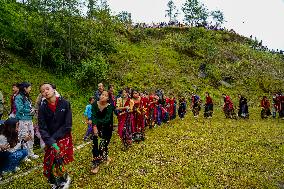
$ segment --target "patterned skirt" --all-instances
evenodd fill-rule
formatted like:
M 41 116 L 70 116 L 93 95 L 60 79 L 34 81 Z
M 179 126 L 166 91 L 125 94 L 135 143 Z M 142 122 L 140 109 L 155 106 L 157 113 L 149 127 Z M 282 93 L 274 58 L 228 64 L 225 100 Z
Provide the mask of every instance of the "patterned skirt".
M 73 145 L 71 133 L 68 134 L 67 134 L 61 139 L 60 139 L 56 142 L 59 148 L 60 148 L 60 152 L 58 155 L 56 151 L 53 147 L 46 147 L 45 149 L 44 164 L 43 169 L 44 167 L 44 175 L 50 180 L 51 177 L 55 177 L 58 175 L 54 175 L 54 166 L 55 168 L 58 166 L 63 166 L 73 161 L 74 160 L 73 153 Z M 58 163 L 59 161 L 61 165 L 57 165 Z

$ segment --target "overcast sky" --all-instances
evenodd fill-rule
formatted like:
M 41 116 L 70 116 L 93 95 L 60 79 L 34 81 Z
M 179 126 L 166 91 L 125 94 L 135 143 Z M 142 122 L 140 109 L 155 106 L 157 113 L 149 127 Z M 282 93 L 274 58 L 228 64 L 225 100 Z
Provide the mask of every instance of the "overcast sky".
M 199 0 L 206 5 L 209 10 L 219 9 L 224 13 L 226 22 L 224 26 L 229 29 L 233 29 L 237 32 L 248 37 L 252 35 L 260 40 L 263 40 L 263 44 L 268 46 L 270 48 L 284 50 L 284 0 L 213 0 Z M 165 11 L 167 8 L 167 4 L 168 0 L 107 0 L 114 14 L 124 10 L 130 12 L 132 15 L 133 22 L 144 22 L 149 23 L 156 22 L 169 21 L 165 16 Z M 179 10 L 180 10 L 179 21 L 183 21 L 183 17 L 181 7 L 185 0 L 174 0 L 174 2 Z

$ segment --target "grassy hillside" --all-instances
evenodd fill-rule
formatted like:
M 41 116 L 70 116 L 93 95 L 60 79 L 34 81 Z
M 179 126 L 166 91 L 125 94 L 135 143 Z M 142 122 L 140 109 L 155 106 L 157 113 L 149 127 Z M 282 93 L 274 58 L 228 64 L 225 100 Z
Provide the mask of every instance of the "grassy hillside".
M 109 57 L 108 60 L 111 66 L 111 75 L 110 79 L 122 85 L 128 85 L 142 89 L 154 89 L 160 87 L 165 89 L 165 91 L 181 94 L 188 93 L 190 91 L 196 91 L 203 94 L 207 90 L 212 92 L 215 97 L 219 98 L 222 92 L 226 92 L 234 97 L 239 93 L 249 96 L 251 103 L 258 103 L 258 97 L 282 89 L 284 85 L 283 73 L 284 56 L 276 55 L 267 52 L 257 51 L 251 47 L 254 42 L 239 35 L 222 31 L 210 31 L 203 28 L 165 28 L 163 29 L 155 29 L 133 30 L 126 34 L 126 38 L 121 38 L 119 45 L 118 52 Z M 204 63 L 207 77 L 199 79 L 200 67 Z M 227 87 L 219 82 L 224 81 L 231 85 L 231 87 Z
M 91 144 L 75 153 L 76 161 L 69 166 L 73 180 L 72 188 L 221 188 L 274 188 L 283 187 L 284 183 L 283 160 L 283 123 L 278 120 L 260 120 L 259 109 L 255 108 L 251 110 L 250 120 L 226 120 L 218 107 L 222 103 L 221 94 L 224 92 L 232 96 L 237 103 L 237 94 L 241 93 L 249 97 L 251 107 L 257 107 L 259 103 L 259 97 L 284 88 L 283 56 L 257 51 L 251 48 L 253 42 L 236 34 L 220 31 L 209 31 L 202 28 L 166 28 L 164 29 L 146 29 L 124 30 L 115 36 L 115 51 L 103 56 L 109 67 L 107 77 L 103 81 L 106 85 L 115 84 L 117 90 L 121 87 L 128 86 L 137 88 L 141 90 L 154 90 L 162 87 L 165 91 L 188 96 L 193 91 L 203 95 L 205 91 L 211 92 L 217 108 L 213 119 L 209 121 L 202 118 L 195 120 L 190 112 L 184 121 L 176 120 L 169 124 L 146 131 L 146 141 L 135 145 L 128 151 L 122 152 L 120 139 L 115 133 L 110 146 L 110 156 L 114 159 L 109 167 L 103 166 L 101 172 L 94 176 L 89 174 L 91 155 Z M 85 130 L 85 126 L 82 122 L 82 113 L 88 98 L 97 85 L 82 88 L 74 77 L 76 72 L 56 72 L 49 68 L 36 66 L 21 55 L 17 55 L 14 51 L 0 48 L 0 89 L 8 102 L 12 84 L 21 81 L 29 81 L 34 85 L 31 96 L 34 101 L 38 94 L 40 82 L 49 81 L 55 83 L 60 93 L 71 102 L 73 114 L 73 135 L 76 145 L 81 144 Z M 8 184 L 0 185 L 0 188 L 49 188 L 39 168 L 26 176 L 15 180 Z M 42 163 L 41 159 L 29 164 L 23 165 L 20 173 Z M 206 78 L 199 78 L 201 64 L 205 64 Z M 222 85 L 219 81 L 224 81 L 230 85 Z

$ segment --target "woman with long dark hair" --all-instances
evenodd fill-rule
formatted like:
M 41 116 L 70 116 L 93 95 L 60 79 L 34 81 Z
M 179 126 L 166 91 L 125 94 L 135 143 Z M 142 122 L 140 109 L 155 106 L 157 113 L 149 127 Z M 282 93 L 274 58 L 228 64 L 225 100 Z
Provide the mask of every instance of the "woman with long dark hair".
M 24 139 L 27 135 L 31 135 L 31 140 L 28 141 L 26 147 L 28 151 L 28 156 L 33 159 L 37 159 L 39 156 L 34 154 L 33 150 L 34 140 L 34 128 L 32 120 L 34 112 L 34 108 L 33 110 L 32 105 L 29 95 L 29 94 L 31 90 L 31 84 L 26 82 L 24 82 L 20 84 L 19 88 L 19 92 L 17 96 L 15 97 L 16 115 L 16 119 L 19 120 L 19 138 L 20 140 Z
M 19 141 L 18 134 L 19 127 L 19 123 L 17 119 L 13 118 L 10 118 L 4 122 L 4 125 L 2 130 L 1 128 L 0 139 L 0 175 L 4 172 L 16 171 L 20 169 L 18 167 L 20 163 L 28 154 L 27 149 L 22 149 L 23 146 L 26 141 L 29 141 L 31 136 L 27 136 L 21 141 Z

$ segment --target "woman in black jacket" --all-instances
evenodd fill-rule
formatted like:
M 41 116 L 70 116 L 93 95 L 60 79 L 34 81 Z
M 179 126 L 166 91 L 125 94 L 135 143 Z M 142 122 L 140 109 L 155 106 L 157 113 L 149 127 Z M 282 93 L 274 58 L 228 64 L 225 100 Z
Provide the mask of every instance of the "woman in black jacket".
M 42 96 L 46 98 L 42 103 L 39 109 L 38 116 L 39 130 L 42 138 L 46 146 L 45 150 L 44 163 L 44 174 L 52 185 L 55 188 L 59 187 L 68 188 L 71 180 L 67 173 L 64 169 L 64 165 L 68 164 L 68 163 L 73 161 L 73 147 L 71 131 L 72 127 L 72 115 L 71 110 L 70 103 L 61 97 L 56 96 L 55 91 L 52 84 L 45 83 L 40 86 L 40 91 Z

